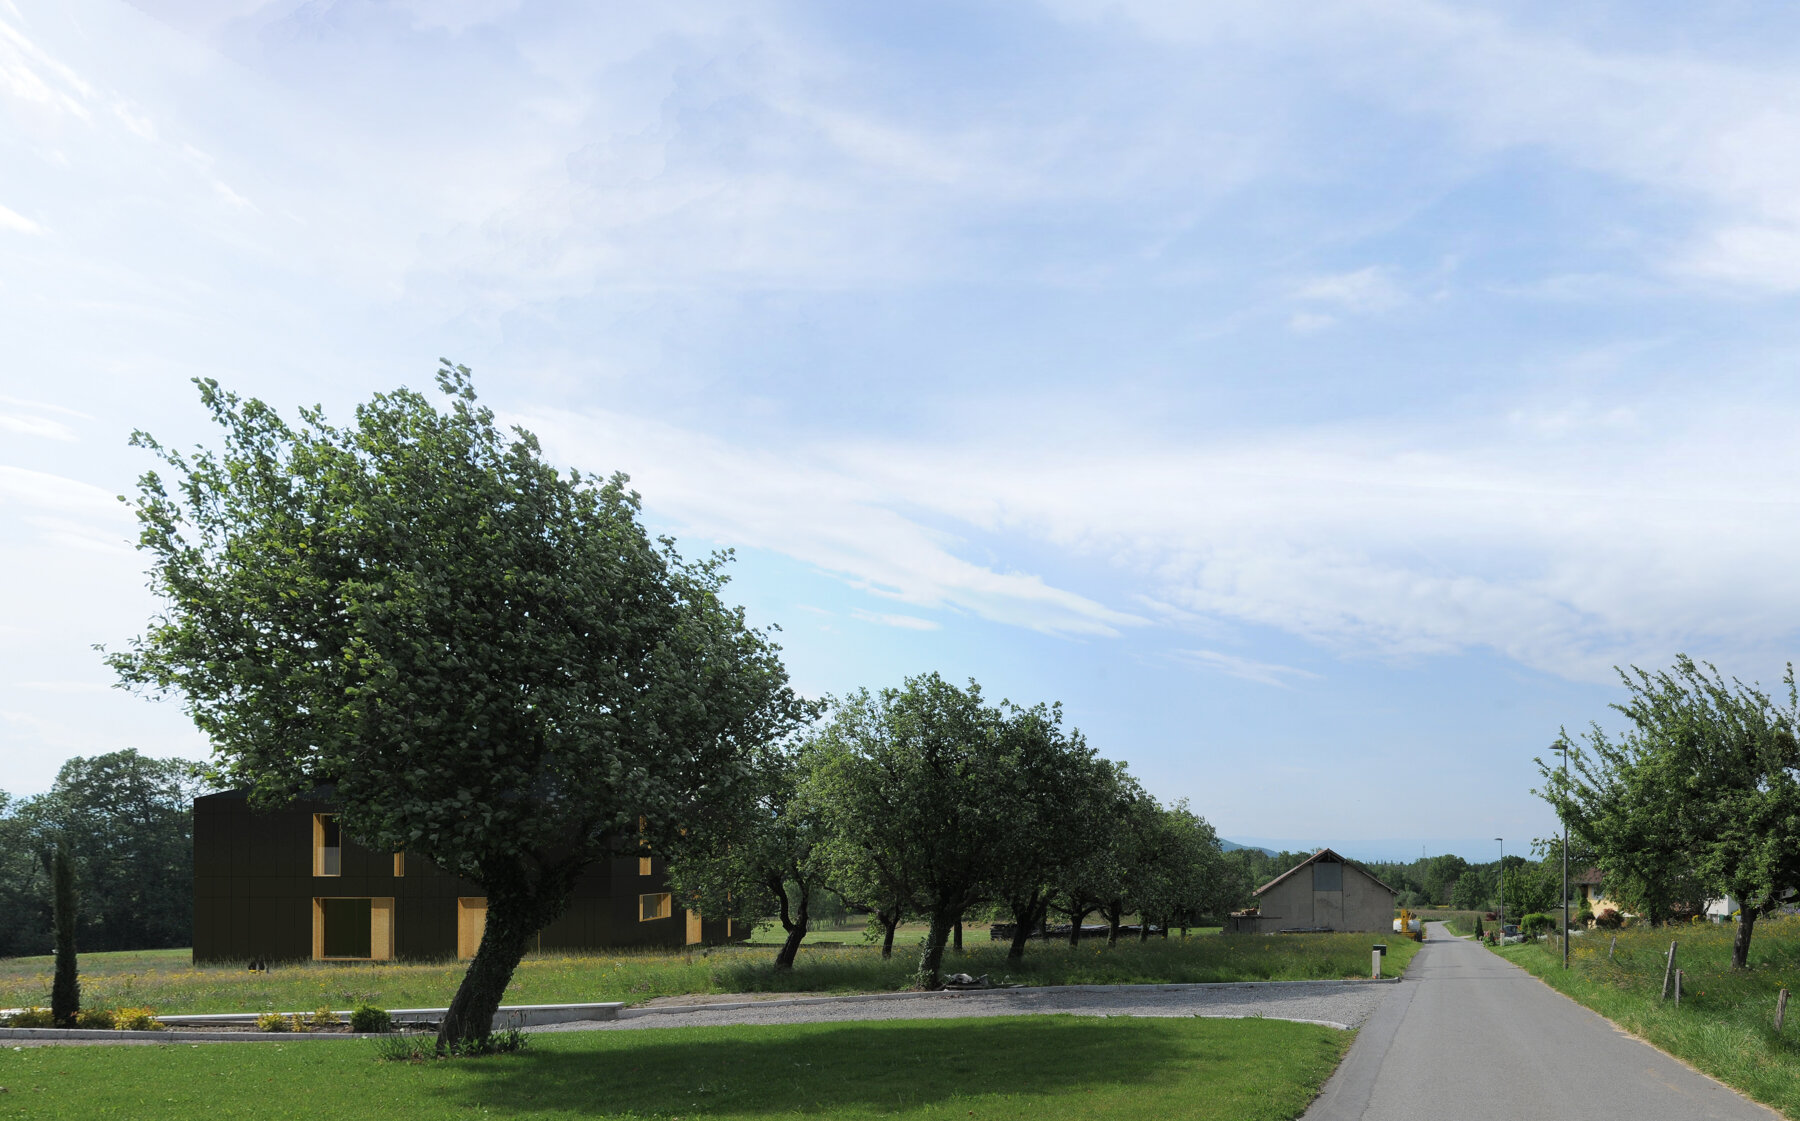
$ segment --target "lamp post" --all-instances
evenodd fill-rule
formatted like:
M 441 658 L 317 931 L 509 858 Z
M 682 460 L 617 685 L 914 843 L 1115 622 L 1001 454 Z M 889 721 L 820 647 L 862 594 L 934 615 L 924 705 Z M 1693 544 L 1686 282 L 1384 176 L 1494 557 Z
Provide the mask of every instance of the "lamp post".
M 1568 828 L 1566 818 L 1558 808 L 1563 828 L 1562 849 L 1562 908 L 1563 912 L 1562 933 L 1562 965 L 1565 970 L 1569 968 L 1569 931 L 1570 911 L 1568 865 Z M 1569 743 L 1563 742 L 1552 748 L 1562 754 L 1562 775 L 1565 795 L 1566 794 Z
M 1497 873 L 1498 897 L 1498 920 L 1501 926 L 1501 941 L 1504 942 L 1505 933 L 1504 928 L 1505 923 L 1504 900 L 1504 845 L 1502 836 L 1494 838 L 1499 844 L 1500 860 Z

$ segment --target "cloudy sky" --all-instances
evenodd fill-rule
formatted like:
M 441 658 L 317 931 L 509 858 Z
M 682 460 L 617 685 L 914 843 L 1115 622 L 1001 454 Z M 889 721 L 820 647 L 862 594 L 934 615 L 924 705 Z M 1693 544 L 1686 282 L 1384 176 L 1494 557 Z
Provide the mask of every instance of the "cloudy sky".
M 0 790 L 41 792 L 66 757 L 127 747 L 194 758 L 207 750 L 178 709 L 113 690 L 93 645 L 120 645 L 154 613 L 119 495 L 149 463 L 125 444 L 134 427 L 181 445 L 211 439 L 188 379 L 206 375 L 286 409 L 317 402 L 339 417 L 374 390 L 429 383 L 439 355 L 473 366 L 483 398 L 571 466 L 632 474 L 651 522 L 690 549 L 736 548 L 735 591 L 758 622 L 780 624 L 796 684 L 816 696 L 935 669 L 1018 701 L 1062 700 L 1070 719 L 1165 798 L 1187 797 L 1230 838 L 1381 854 L 1516 851 L 1556 826 L 1529 788 L 1557 727 L 1606 719 L 1618 664 L 1663 665 L 1684 650 L 1747 679 L 1778 680 L 1800 620 L 1800 383 L 1800 10 L 1778 4 L 1258 3 L 1049 0 L 1039 4 L 601 3 L 496 0 L 0 0 Z

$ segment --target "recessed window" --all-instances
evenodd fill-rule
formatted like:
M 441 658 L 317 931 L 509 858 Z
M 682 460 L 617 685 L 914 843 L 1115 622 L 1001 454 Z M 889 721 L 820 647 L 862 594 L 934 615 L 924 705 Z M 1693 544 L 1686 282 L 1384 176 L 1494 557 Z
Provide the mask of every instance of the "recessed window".
M 397 878 L 405 876 L 405 856 L 404 852 L 396 852 L 393 856 L 393 875 Z
M 640 876 L 648 876 L 652 874 L 652 858 L 648 857 L 640 857 L 638 860 L 638 872 Z
M 393 957 L 393 898 L 315 897 L 313 901 L 313 956 L 315 960 L 387 960 Z
M 640 921 L 650 921 L 672 917 L 672 893 L 640 894 Z
M 1343 891 L 1343 865 L 1336 863 L 1320 862 L 1313 865 L 1313 891 Z
M 342 875 L 342 841 L 337 815 L 325 814 L 314 814 L 313 819 L 313 875 L 337 877 Z

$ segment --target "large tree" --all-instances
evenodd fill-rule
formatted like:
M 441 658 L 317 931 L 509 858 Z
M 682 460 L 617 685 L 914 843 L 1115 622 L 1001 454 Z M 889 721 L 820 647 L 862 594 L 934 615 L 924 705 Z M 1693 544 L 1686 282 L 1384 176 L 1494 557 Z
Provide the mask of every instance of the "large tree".
M 892 892 L 930 922 L 917 971 L 921 988 L 937 988 L 946 941 L 966 910 L 988 896 L 998 850 L 1009 825 L 997 795 L 1009 787 L 1013 763 L 1000 711 L 984 703 L 976 683 L 959 689 L 934 673 L 905 680 L 902 688 L 858 692 L 842 701 L 818 740 L 825 755 L 815 779 L 840 866 L 862 867 L 881 892 Z
M 771 641 L 720 600 L 723 556 L 689 562 L 641 528 L 638 498 L 621 474 L 605 480 L 548 465 L 531 433 L 502 430 L 476 399 L 467 369 L 444 363 L 437 376 L 447 408 L 410 389 L 375 396 L 342 428 L 313 408 L 292 426 L 267 405 L 198 381 L 202 401 L 223 432 L 221 449 L 182 453 L 138 432 L 132 442 L 157 454 L 174 476 L 171 488 L 155 470 L 142 476 L 135 505 L 153 585 L 166 607 L 131 648 L 108 659 L 128 684 L 178 695 L 213 746 L 216 779 L 249 787 L 261 805 L 329 786 L 349 835 L 371 848 L 410 851 L 481 886 L 488 898 L 486 931 L 440 1029 L 440 1046 L 485 1035 L 509 979 L 534 934 L 562 913 L 578 875 L 597 858 L 634 853 L 641 836 L 666 853 L 712 825 L 715 807 L 734 802 L 756 748 L 786 734 L 805 715 Z
M 1545 796 L 1597 857 L 1610 889 L 1638 893 L 1666 914 L 1670 903 L 1701 903 L 1689 884 L 1714 897 L 1731 897 L 1740 903 L 1740 921 L 1733 947 L 1733 968 L 1746 968 L 1756 920 L 1800 884 L 1800 693 L 1790 664 L 1784 678 L 1785 698 L 1780 701 L 1683 655 L 1671 671 L 1622 673 L 1630 697 L 1615 707 L 1631 724 L 1616 741 L 1595 727 L 1580 744 L 1564 734 L 1555 746 L 1571 760 L 1566 774 L 1556 761 L 1539 761 Z

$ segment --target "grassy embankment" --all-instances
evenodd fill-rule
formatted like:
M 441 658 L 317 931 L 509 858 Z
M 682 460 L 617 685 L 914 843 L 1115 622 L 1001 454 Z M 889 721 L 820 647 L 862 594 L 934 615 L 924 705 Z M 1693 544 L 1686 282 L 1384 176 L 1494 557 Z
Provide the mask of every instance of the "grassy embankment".
M 464 963 L 292 964 L 261 974 L 224 966 L 193 966 L 186 950 L 82 955 L 82 992 L 84 1007 L 148 1006 L 164 1014 L 311 1010 L 322 1005 L 343 1009 L 365 1002 L 384 1008 L 445 1007 L 464 974 Z M 768 946 L 724 947 L 690 953 L 618 952 L 589 956 L 534 954 L 522 962 L 504 998 L 510 1004 L 610 1001 L 640 1002 L 659 996 L 754 992 L 880 992 L 912 987 L 917 946 L 897 943 L 894 957 L 884 961 L 876 948 L 862 944 L 803 949 L 792 973 L 779 975 L 771 967 L 773 952 Z M 1122 943 L 1084 942 L 1079 948 L 1033 943 L 1020 967 L 1008 966 L 1005 944 L 969 940 L 964 953 L 946 952 L 945 969 L 1031 985 L 1160 983 L 1324 979 L 1367 976 L 1372 935 L 1364 934 L 1233 936 L 1209 935 Z M 48 1004 L 52 959 L 43 957 L 0 961 L 0 1007 Z M 1390 947 L 1383 974 L 1399 974 L 1419 947 L 1408 940 L 1382 938 Z
M 378 1063 L 370 1042 L 65 1047 L 0 1050 L 0 1117 L 129 1117 L 133 1119 L 379 1117 L 400 1121 L 470 1114 L 550 1119 L 671 1117 L 729 1121 L 800 1113 L 837 1118 L 1019 1118 L 1055 1121 L 1109 1117 L 1181 1117 L 1210 1121 L 1287 1121 L 1303 1112 L 1352 1040 L 1350 1032 L 1273 1020 L 1146 1019 L 1033 1016 L 1001 1019 L 737 1028 L 675 1028 L 651 1031 L 538 1035 L 521 1054 L 428 1063 Z
M 1612 934 L 1597 930 L 1571 940 L 1571 969 L 1562 970 L 1560 939 L 1509 946 L 1496 950 L 1554 987 L 1671 1054 L 1795 1119 L 1800 1113 L 1800 998 L 1790 1002 L 1788 1022 L 1779 1036 L 1772 1029 L 1778 989 L 1800 990 L 1800 920 L 1762 921 L 1754 933 L 1749 971 L 1735 973 L 1728 968 L 1735 926 L 1710 924 L 1622 931 L 1610 962 L 1607 953 Z M 1680 1008 L 1660 999 L 1666 953 L 1671 939 L 1678 942 L 1677 966 L 1686 974 Z

